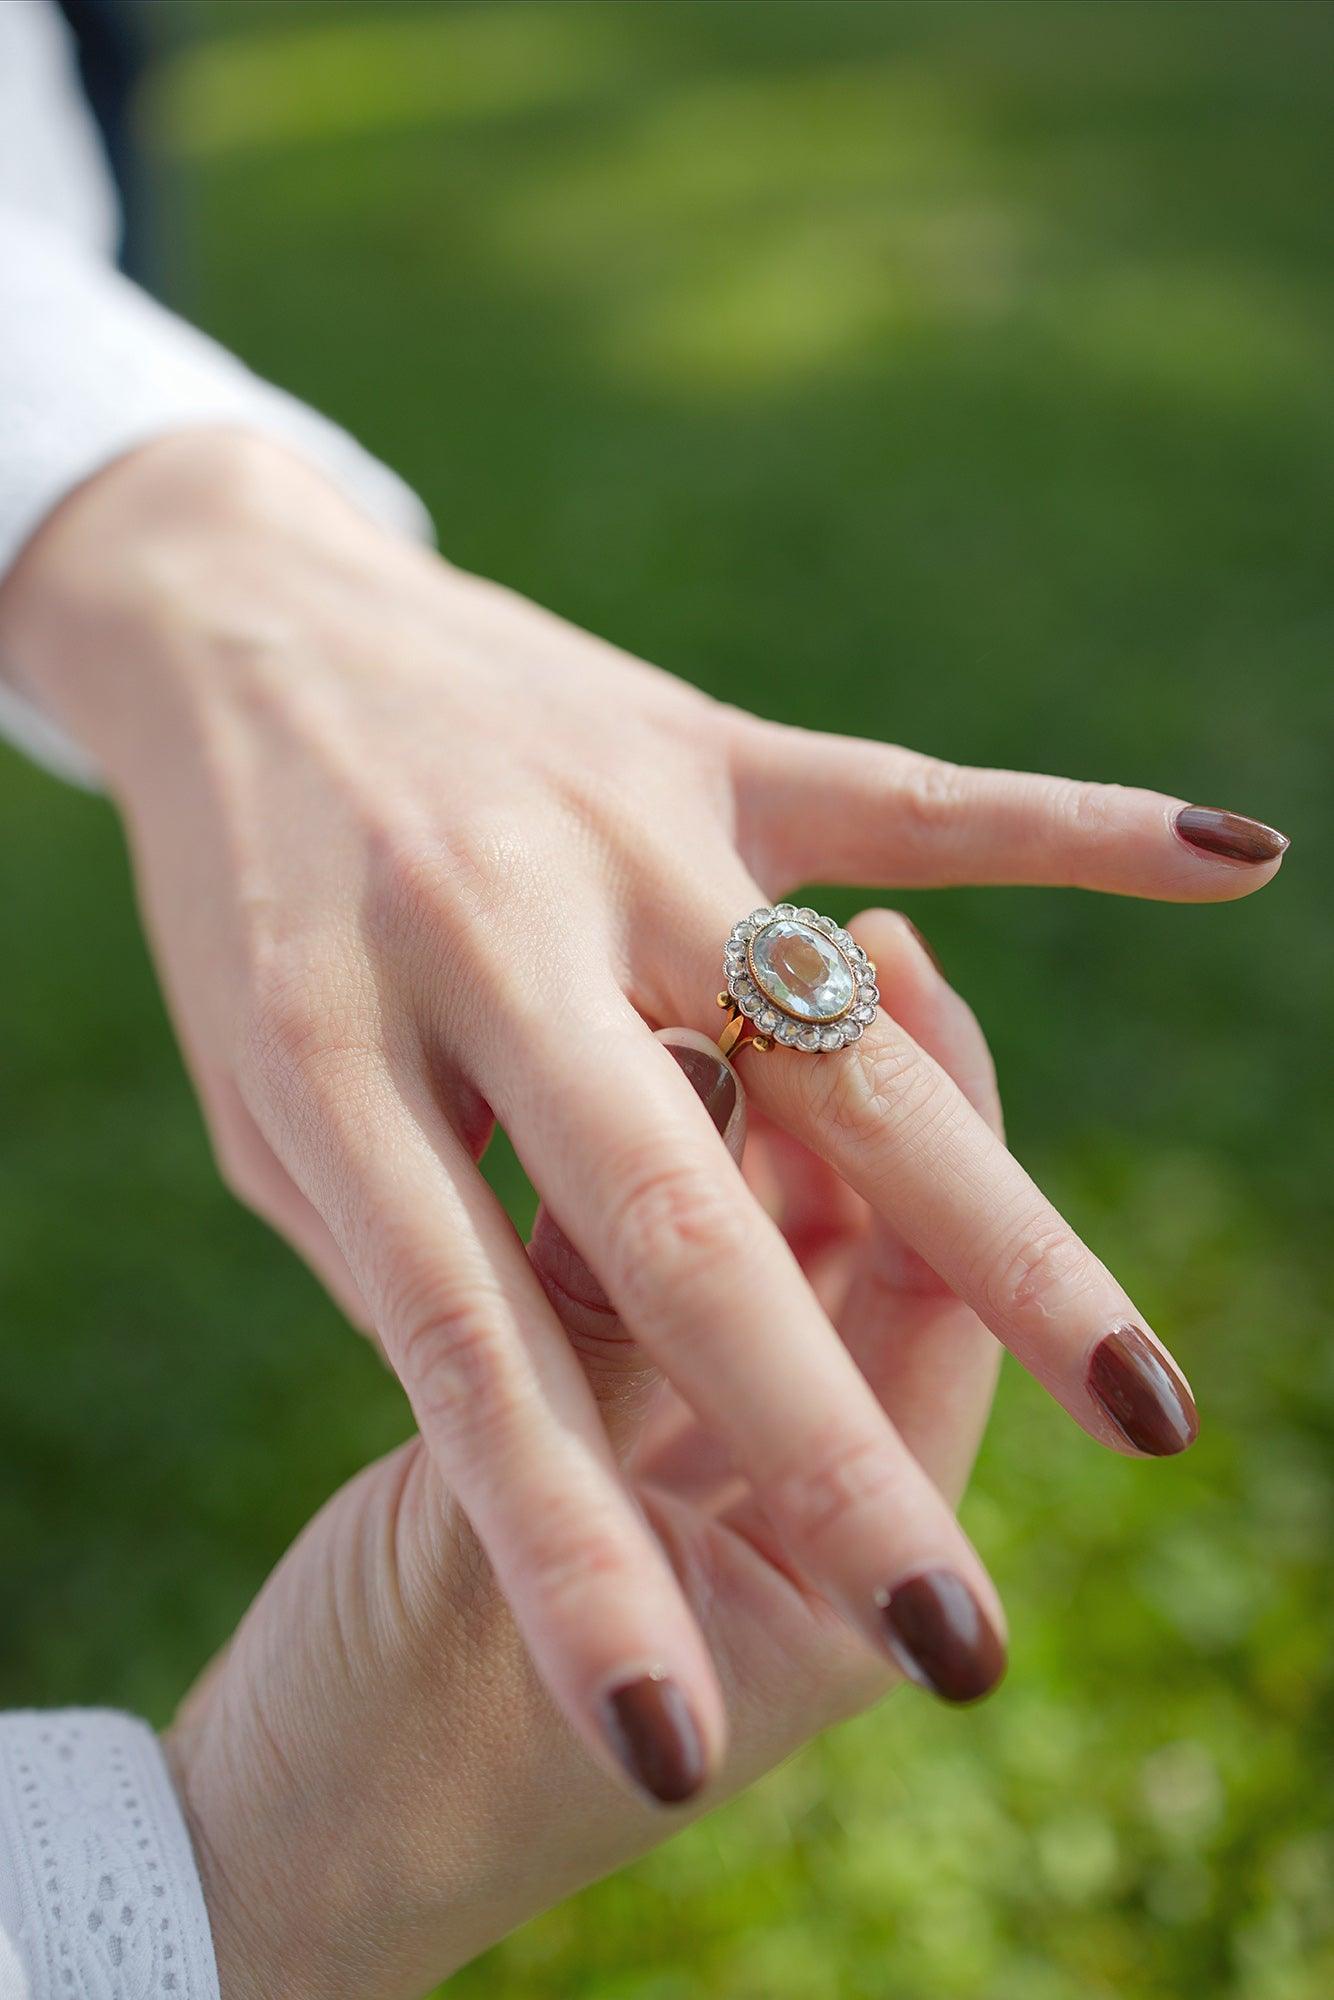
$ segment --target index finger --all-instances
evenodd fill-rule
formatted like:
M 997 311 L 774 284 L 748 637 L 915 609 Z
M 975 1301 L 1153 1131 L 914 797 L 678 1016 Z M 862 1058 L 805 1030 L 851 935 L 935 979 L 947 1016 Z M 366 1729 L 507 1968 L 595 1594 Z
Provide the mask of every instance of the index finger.
M 1290 842 L 1262 820 L 1136 787 L 1083 781 L 1029 772 L 962 766 L 882 743 L 765 723 L 747 736 L 743 783 L 750 842 L 765 858 L 765 874 L 786 881 L 841 881 L 916 887 L 1007 883 L 1079 887 L 1159 900 L 1208 903 L 1247 895 L 1272 879 Z M 812 814 L 801 807 L 812 798 L 838 799 L 838 812 Z

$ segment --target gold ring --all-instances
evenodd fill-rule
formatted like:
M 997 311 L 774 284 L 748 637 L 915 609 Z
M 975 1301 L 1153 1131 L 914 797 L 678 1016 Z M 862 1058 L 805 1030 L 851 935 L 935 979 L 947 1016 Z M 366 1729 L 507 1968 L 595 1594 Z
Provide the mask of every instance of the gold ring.
M 874 965 L 848 932 L 812 909 L 783 904 L 756 910 L 733 926 L 724 950 L 726 989 L 717 995 L 717 1004 L 728 1011 L 728 1021 L 717 1044 L 723 1056 L 733 1056 L 743 1044 L 762 1052 L 776 1045 L 811 1053 L 834 1052 L 856 1041 L 875 1017 L 878 998 Z

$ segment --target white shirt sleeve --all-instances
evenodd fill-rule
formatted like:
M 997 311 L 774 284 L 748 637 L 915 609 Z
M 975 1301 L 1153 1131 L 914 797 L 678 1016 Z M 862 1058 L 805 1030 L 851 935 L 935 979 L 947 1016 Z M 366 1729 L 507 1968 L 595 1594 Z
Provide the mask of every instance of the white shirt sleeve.
M 256 376 L 220 346 L 155 303 L 113 268 L 117 221 L 114 191 L 91 113 L 81 95 L 71 38 L 54 0 L 5 0 L 0 7 L 0 579 L 41 520 L 74 487 L 127 451 L 168 431 L 209 426 L 242 427 L 280 438 L 328 473 L 371 517 L 405 534 L 430 540 L 430 517 L 409 488 L 333 423 Z M 0 732 L 69 778 L 96 781 L 87 756 L 10 685 L 0 681 Z
M 208 1918 L 187 1829 L 157 1737 L 141 1720 L 110 1711 L 67 1710 L 0 1713 L 0 2000 L 219 2000 L 218 1978 Z

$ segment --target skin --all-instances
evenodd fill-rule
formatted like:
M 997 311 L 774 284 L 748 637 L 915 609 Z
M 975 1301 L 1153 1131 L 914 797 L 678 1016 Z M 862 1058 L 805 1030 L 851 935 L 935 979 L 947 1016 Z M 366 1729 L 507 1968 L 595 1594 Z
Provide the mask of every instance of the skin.
M 735 918 L 807 878 L 902 883 L 1054 882 L 1183 901 L 1224 901 L 1264 885 L 1279 860 L 1243 864 L 1190 848 L 1173 830 L 1180 802 L 1149 792 L 953 767 L 896 747 L 794 731 L 734 710 L 367 523 L 318 475 L 267 442 L 203 432 L 156 443 L 110 467 L 67 501 L 38 533 L 0 591 L 0 649 L 18 677 L 96 756 L 124 819 L 143 908 L 177 1029 L 228 1181 L 307 1257 L 356 1323 L 375 1333 L 408 1392 L 428 1459 L 468 1518 L 546 1686 L 593 1756 L 619 1771 L 607 1725 L 608 1691 L 650 1672 L 677 1684 L 715 1771 L 725 1755 L 725 1700 L 714 1649 L 662 1536 L 634 1502 L 596 1399 L 547 1289 L 475 1165 L 496 1119 L 643 1354 L 731 1459 L 789 1564 L 870 1644 L 886 1645 L 885 1598 L 924 1568 L 951 1573 L 997 1632 L 1004 1618 L 983 1566 L 772 1216 L 742 1189 L 702 1105 L 649 1030 L 665 1022 L 716 1032 L 720 947 Z M 861 1041 L 835 1058 L 744 1057 L 753 1108 L 879 1217 L 893 1216 L 911 1252 L 1105 1445 L 1134 1448 L 1088 1387 L 1089 1356 L 1113 1327 L 1146 1322 L 907 1022 L 887 1003 Z
M 863 1645 L 827 1598 L 789 1567 L 770 1517 L 730 1469 L 728 1452 L 692 1418 L 618 1320 L 574 1307 L 596 1284 L 576 1253 L 540 1216 L 532 1239 L 567 1280 L 560 1320 L 602 1413 L 616 1459 L 662 1543 L 719 1668 L 731 1723 L 730 1741 L 708 1790 L 682 1811 L 653 1810 L 588 1759 L 547 1698 L 470 1527 L 419 1438 L 359 1476 L 323 1509 L 273 1575 L 227 1649 L 187 1700 L 165 1741 L 199 1858 L 226 2000 L 412 2000 L 536 1911 L 644 1851 L 781 1760 L 821 1728 L 876 1701 L 895 1680 L 882 1654 Z M 746 1146 L 746 1170 L 943 1503 L 961 1494 L 990 1404 L 999 1349 L 986 1330 L 825 1167 L 760 1117 Z M 857 929 L 879 958 L 896 1011 L 995 1126 L 1000 1118 L 989 1060 L 977 1025 L 899 917 L 872 910 Z M 734 1160 L 741 1154 L 744 1102 L 725 1136 Z

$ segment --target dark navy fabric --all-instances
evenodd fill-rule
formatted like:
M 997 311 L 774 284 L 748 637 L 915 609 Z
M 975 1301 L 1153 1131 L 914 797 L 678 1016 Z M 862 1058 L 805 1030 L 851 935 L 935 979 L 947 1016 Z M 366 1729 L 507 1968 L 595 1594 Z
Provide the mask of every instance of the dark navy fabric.
M 148 59 L 148 45 L 139 9 L 128 0 L 58 0 L 77 41 L 79 69 L 85 93 L 97 121 L 120 196 L 124 220 L 120 260 L 123 269 L 142 280 L 148 263 L 145 188 L 142 162 L 135 143 L 132 112 L 134 96 Z

